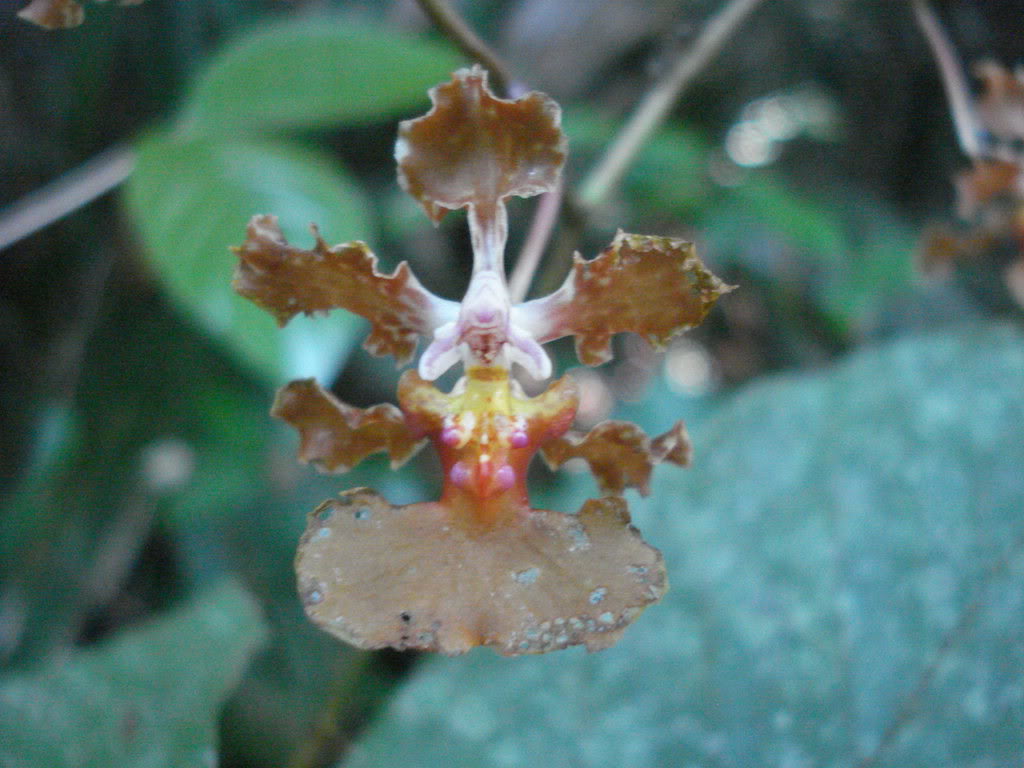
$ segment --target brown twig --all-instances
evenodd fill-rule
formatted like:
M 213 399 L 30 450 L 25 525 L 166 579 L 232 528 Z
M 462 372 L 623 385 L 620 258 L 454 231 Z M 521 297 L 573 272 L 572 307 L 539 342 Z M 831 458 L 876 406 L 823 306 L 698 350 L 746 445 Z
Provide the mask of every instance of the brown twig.
M 619 182 L 633 160 L 651 134 L 661 125 L 684 90 L 720 49 L 744 19 L 754 10 L 761 0 L 730 0 L 707 24 L 693 46 L 681 54 L 667 74 L 648 91 L 616 139 L 581 184 L 579 198 L 584 208 L 591 209 L 598 205 Z
M 518 85 L 511 76 L 510 70 L 499 56 L 480 38 L 445 0 L 417 0 L 419 6 L 437 28 L 463 52 L 471 59 L 479 63 L 489 71 L 491 85 L 505 96 L 514 97 L 521 95 L 525 89 Z

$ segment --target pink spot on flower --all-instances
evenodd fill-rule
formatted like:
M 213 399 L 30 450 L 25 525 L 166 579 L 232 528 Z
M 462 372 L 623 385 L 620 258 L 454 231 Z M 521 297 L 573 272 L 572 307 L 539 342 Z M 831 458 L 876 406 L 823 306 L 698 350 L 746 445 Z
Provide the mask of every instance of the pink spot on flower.
M 521 430 L 517 430 L 512 432 L 510 439 L 510 443 L 513 448 L 521 448 L 526 447 L 529 443 L 529 438 L 526 432 Z
M 456 486 L 465 487 L 469 483 L 471 476 L 471 470 L 462 462 L 456 462 L 448 473 L 451 480 Z
M 458 430 L 452 427 L 448 427 L 443 430 L 440 437 L 441 441 L 446 445 L 450 447 L 456 447 L 460 440 L 460 435 Z
M 515 481 L 515 472 L 512 467 L 506 464 L 499 468 L 495 474 L 495 484 L 503 490 L 511 488 Z

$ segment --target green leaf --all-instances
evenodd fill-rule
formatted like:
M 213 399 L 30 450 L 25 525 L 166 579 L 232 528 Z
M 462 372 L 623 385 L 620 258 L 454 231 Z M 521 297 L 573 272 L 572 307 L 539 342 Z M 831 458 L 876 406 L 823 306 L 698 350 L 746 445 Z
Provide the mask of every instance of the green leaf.
M 323 17 L 315 19 L 300 19 L 261 29 L 233 41 L 216 57 L 204 75 L 198 79 L 184 109 L 184 123 L 188 128 L 221 134 L 262 129 L 303 128 L 364 124 L 429 106 L 426 89 L 443 80 L 463 63 L 461 58 L 445 45 L 380 27 L 363 26 L 340 18 Z
M 349 313 L 335 311 L 328 319 L 299 317 L 280 330 L 269 314 L 232 292 L 230 282 L 236 260 L 228 248 L 243 242 L 247 222 L 253 214 L 272 213 L 278 216 L 285 234 L 295 243 L 311 245 L 310 223 L 316 223 L 330 242 L 369 238 L 372 233 L 369 205 L 360 189 L 343 168 L 326 155 L 277 142 L 254 140 L 222 141 L 159 134 L 139 143 L 137 167 L 127 186 L 125 202 L 150 259 L 172 296 L 204 329 L 227 346 L 240 361 L 273 383 L 296 376 L 314 376 L 328 381 L 362 334 L 362 321 Z
M 720 204 L 708 208 L 702 224 L 708 233 L 708 248 L 721 252 L 732 252 L 745 267 L 774 280 L 805 281 L 820 308 L 840 329 L 849 331 L 874 325 L 880 313 L 886 310 L 896 296 L 909 292 L 914 282 L 913 252 L 917 233 L 864 190 L 849 190 L 827 206 L 794 193 L 779 179 L 768 171 L 752 171 L 744 182 L 726 193 Z
M 705 168 L 710 150 L 706 142 L 690 131 L 667 126 L 651 136 L 637 155 L 623 179 L 623 188 L 636 202 L 680 215 L 692 216 L 708 205 L 715 190 L 707 176 Z M 592 111 L 577 106 L 565 111 L 563 125 L 570 142 L 571 153 L 585 152 L 597 159 L 615 139 L 616 129 L 621 126 L 612 121 L 598 117 Z
M 734 168 L 736 178 L 728 187 L 714 180 L 709 169 L 715 163 L 728 162 L 714 157 L 713 147 L 693 131 L 668 126 L 655 133 L 638 153 L 622 183 L 624 197 L 637 207 L 638 216 L 652 209 L 682 219 L 689 227 L 700 226 L 708 256 L 721 267 L 731 261 L 774 282 L 806 285 L 819 308 L 843 332 L 871 327 L 892 300 L 910 289 L 915 278 L 911 256 L 917 236 L 910 227 L 862 189 L 852 189 L 823 205 L 805 194 L 794 192 L 775 169 L 750 170 Z M 599 155 L 614 138 L 616 125 L 577 107 L 565 112 L 565 127 L 573 150 Z
M 1024 746 L 1024 646 L 1024 489 L 1020 469 L 1024 464 L 1024 336 L 1008 327 L 974 327 L 958 332 L 910 339 L 858 354 L 824 374 L 779 377 L 744 390 L 695 430 L 696 463 L 687 470 L 660 469 L 649 501 L 633 505 L 646 538 L 663 549 L 672 587 L 664 602 L 641 615 L 619 646 L 596 655 L 566 652 L 511 661 L 485 651 L 457 659 L 434 659 L 419 671 L 348 760 L 347 768 L 388 768 L 415 764 L 603 767 L 748 766 L 854 766 L 872 754 L 893 722 L 893 737 L 882 745 L 879 766 L 1017 766 Z
M 175 612 L 90 649 L 79 651 L 65 659 L 57 659 L 36 672 L 8 677 L 0 686 L 0 764 L 14 768 L 51 768 L 91 766 L 167 766 L 207 768 L 216 764 L 216 736 L 218 712 L 229 691 L 236 685 L 254 650 L 262 643 L 265 634 L 257 606 L 239 586 L 227 582 L 211 589 Z
M 11 620 L 0 631 L 0 664 L 24 667 L 65 649 L 87 621 L 128 582 L 135 556 L 153 537 L 163 540 L 169 529 L 185 538 L 196 531 L 234 517 L 238 508 L 267 493 L 260 487 L 267 472 L 271 391 L 256 387 L 163 301 L 157 292 L 118 281 L 109 286 L 81 362 L 74 401 L 50 413 L 37 465 L 0 506 L 0 602 L 11 605 Z M 166 571 L 157 588 L 137 596 L 147 603 L 161 604 L 176 588 L 177 563 L 163 562 Z

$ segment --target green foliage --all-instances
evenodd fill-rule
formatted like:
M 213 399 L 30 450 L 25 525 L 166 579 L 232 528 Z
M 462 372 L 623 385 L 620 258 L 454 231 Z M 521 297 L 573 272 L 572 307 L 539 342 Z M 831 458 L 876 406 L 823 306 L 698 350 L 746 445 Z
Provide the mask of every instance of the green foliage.
M 145 250 L 169 292 L 207 332 L 230 349 L 238 360 L 274 384 L 297 375 L 331 379 L 362 332 L 362 322 L 347 313 L 335 313 L 327 323 L 296 318 L 281 332 L 265 312 L 225 289 L 235 262 L 227 250 L 244 239 L 246 222 L 255 214 L 274 213 L 291 243 L 310 244 L 309 224 L 316 223 L 330 243 L 359 239 L 372 241 L 375 228 L 370 203 L 360 183 L 333 158 L 284 139 L 254 138 L 253 133 L 281 129 L 342 127 L 379 122 L 428 103 L 426 90 L 460 63 L 447 46 L 333 18 L 292 21 L 257 29 L 226 46 L 197 81 L 183 107 L 177 130 L 149 136 L 137 143 L 138 162 L 127 186 L 126 205 Z
M 308 318 L 298 318 L 281 331 L 267 313 L 229 290 L 235 260 L 228 248 L 243 241 L 247 222 L 256 213 L 274 212 L 288 237 L 310 244 L 309 224 L 316 222 L 333 242 L 368 237 L 372 232 L 368 201 L 356 182 L 340 165 L 324 154 L 281 142 L 244 138 L 225 140 L 162 134 L 138 143 L 138 164 L 127 186 L 126 203 L 153 264 L 173 297 L 212 335 L 234 352 L 238 359 L 273 383 L 295 375 L 331 377 L 356 341 L 362 326 L 357 317 L 337 312 L 326 322 L 311 323 Z
M 370 123 L 429 106 L 426 91 L 461 65 L 461 60 L 445 45 L 378 27 L 364 26 L 344 19 L 326 17 L 313 20 L 301 19 L 261 28 L 226 45 L 196 81 L 183 108 L 183 119 L 188 129 L 227 135 L 256 129 L 321 128 Z
M 216 763 L 218 709 L 237 682 L 254 651 L 266 636 L 257 606 L 244 590 L 230 581 L 196 595 L 188 604 L 139 628 L 127 630 L 98 646 L 78 651 L 69 657 L 55 659 L 38 670 L 6 678 L 0 686 L 0 764 L 14 768 L 78 768 L 82 766 L 179 766 L 183 768 L 207 768 Z
M 731 169 L 737 178 L 725 186 L 714 179 L 710 167 L 717 162 L 712 145 L 691 130 L 670 125 L 658 131 L 642 149 L 623 181 L 623 197 L 637 209 L 634 217 L 652 212 L 677 218 L 683 227 L 700 229 L 717 269 L 734 266 L 769 280 L 806 286 L 819 310 L 841 331 L 859 331 L 874 325 L 887 304 L 910 289 L 913 280 L 912 265 L 907 255 L 914 249 L 914 236 L 910 228 L 877 202 L 854 194 L 828 205 L 794 191 L 771 170 Z M 575 151 L 598 151 L 612 139 L 617 126 L 593 116 L 587 110 L 573 109 L 566 113 L 565 127 Z
M 1017 765 L 1021 752 L 1022 483 L 1022 338 L 1006 328 L 963 327 L 963 314 L 985 314 L 1005 266 L 988 264 L 983 298 L 895 300 L 913 287 L 911 216 L 948 217 L 952 147 L 930 60 L 905 56 L 877 106 L 860 91 L 890 56 L 862 57 L 863 44 L 835 47 L 835 31 L 863 33 L 877 9 L 749 26 L 726 67 L 708 66 L 683 109 L 646 145 L 606 210 L 597 212 L 586 235 L 604 243 L 614 227 L 694 237 L 703 257 L 741 282 L 697 337 L 719 363 L 737 353 L 729 323 L 760 320 L 751 374 L 788 365 L 793 335 L 820 333 L 819 318 L 849 344 L 867 338 L 884 312 L 896 344 L 854 355 L 833 369 L 758 382 L 722 403 L 678 397 L 662 379 L 627 415 L 654 432 L 682 414 L 693 429 L 695 466 L 657 469 L 651 498 L 629 500 L 645 536 L 665 551 L 673 588 L 610 652 L 503 660 L 484 650 L 458 659 L 427 659 L 382 718 L 375 713 L 394 683 L 381 661 L 337 642 L 307 621 L 295 593 L 293 558 L 307 511 L 345 487 L 372 485 L 398 504 L 432 497 L 439 474 L 430 453 L 396 474 L 378 457 L 345 476 L 321 477 L 294 461 L 296 439 L 267 416 L 273 385 L 293 375 L 316 375 L 327 383 L 349 359 L 340 386 L 358 404 L 378 402 L 395 382 L 392 363 L 350 354 L 364 328 L 345 312 L 278 330 L 270 317 L 229 291 L 233 255 L 251 214 L 275 213 L 292 242 L 308 246 L 313 221 L 330 243 L 363 238 L 384 258 L 422 258 L 431 287 L 457 284 L 458 220 L 434 232 L 406 196 L 394 210 L 415 215 L 415 229 L 383 218 L 379 201 L 398 196 L 392 153 L 396 119 L 422 113 L 428 89 L 464 63 L 443 43 L 333 17 L 268 24 L 262 15 L 306 12 L 280 0 L 148 3 L 133 9 L 94 5 L 82 29 L 52 36 L 5 21 L 0 70 L 12 93 L 0 155 L 0 184 L 11 201 L 125 136 L 134 136 L 138 163 L 123 200 L 132 238 L 118 238 L 105 201 L 89 205 L 0 258 L 0 412 L 24 412 L 40 437 L 0 505 L 0 765 L 287 765 L 316 752 L 324 765 L 339 758 L 355 730 L 371 725 L 348 765 L 741 766 L 857 765 L 894 722 L 899 724 L 879 766 Z M 833 155 L 850 175 L 784 154 L 773 169 L 723 169 L 718 137 L 743 100 L 801 78 L 821 82 L 836 99 L 846 130 Z M 586 95 L 587 105 L 563 103 L 574 171 L 584 171 L 622 126 L 595 114 L 618 114 L 642 92 L 636 36 L 619 48 L 579 38 L 579 49 L 549 47 L 535 63 L 539 88 L 552 61 L 576 70 L 584 46 L 601 61 L 565 87 Z M 465 9 L 485 38 L 509 42 L 527 26 L 518 3 L 487 2 Z M 570 510 L 595 492 L 592 482 L 565 472 L 531 488 L 538 505 Z M 784 38 L 823 28 L 833 62 L 764 52 L 757 35 Z M 939 316 L 952 327 L 941 336 L 913 336 L 908 329 Z M 392 13 L 383 5 L 345 4 L 363 19 Z M 0 454 L 27 437 L 3 424 Z M 248 28 L 202 66 L 227 30 Z M 620 358 L 611 374 L 625 379 L 638 361 Z M 82 266 L 114 264 L 106 282 Z M 512 219 L 514 244 L 532 203 Z M 881 31 L 903 22 L 882 11 Z M 161 456 L 178 476 L 161 481 Z M 11 408 L 12 381 L 27 394 Z M 139 255 L 155 280 L 139 280 Z
M 86 617 L 109 599 L 107 584 L 93 585 L 104 551 L 128 530 L 143 538 L 161 521 L 182 532 L 220 520 L 255 492 L 265 459 L 269 392 L 256 389 L 171 312 L 156 295 L 112 292 L 85 354 L 76 400 L 52 414 L 48 449 L 0 510 L 0 584 L 17 600 L 21 631 L 9 634 L 0 648 L 4 661 L 24 666 L 44 657 L 76 634 Z M 126 575 L 110 572 L 115 587 Z
M 617 647 L 598 654 L 569 653 L 511 661 L 483 651 L 466 658 L 433 660 L 416 674 L 347 762 L 346 767 L 417 765 L 659 766 L 852 765 L 873 751 L 888 726 L 908 713 L 881 762 L 906 768 L 973 764 L 1012 765 L 1020 756 L 1024 549 L 1024 492 L 1018 474 L 1024 459 L 1024 337 L 1008 327 L 976 327 L 929 337 L 914 337 L 854 356 L 826 373 L 772 379 L 740 393 L 695 431 L 696 460 L 688 471 L 661 471 L 637 518 L 647 537 L 664 550 L 672 588 L 662 604 L 649 609 Z

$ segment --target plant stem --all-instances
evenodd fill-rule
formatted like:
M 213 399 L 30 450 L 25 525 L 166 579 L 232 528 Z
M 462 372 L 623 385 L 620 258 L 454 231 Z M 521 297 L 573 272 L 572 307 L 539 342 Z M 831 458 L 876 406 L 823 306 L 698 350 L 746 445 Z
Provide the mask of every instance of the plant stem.
M 514 82 L 509 69 L 497 54 L 476 34 L 455 10 L 444 0 L 417 0 L 420 7 L 436 27 L 464 53 L 471 59 L 481 64 L 489 71 L 491 83 L 495 89 L 510 97 L 517 97 L 526 90 Z
M 564 180 L 560 177 L 554 189 L 542 195 L 538 202 L 529 231 L 517 259 L 509 281 L 509 292 L 512 303 L 519 303 L 525 299 L 531 283 L 558 218 L 563 198 Z
M 126 145 L 116 145 L 95 156 L 82 165 L 38 189 L 31 192 L 11 205 L 0 214 L 0 250 L 5 248 L 39 231 L 117 187 L 128 178 L 135 164 L 134 152 Z
M 925 0 L 913 0 L 912 4 L 916 20 L 933 53 L 950 107 L 951 114 L 959 143 L 964 153 L 971 158 L 978 158 L 982 153 L 980 138 L 983 132 L 974 109 L 961 62 L 935 14 Z
M 761 0 L 730 0 L 708 23 L 693 46 L 681 55 L 667 74 L 648 91 L 615 141 L 582 183 L 579 198 L 583 206 L 588 209 L 597 206 L 619 182 L 634 158 L 648 138 L 663 122 L 683 91 L 719 50 L 747 15 L 754 10 Z

